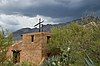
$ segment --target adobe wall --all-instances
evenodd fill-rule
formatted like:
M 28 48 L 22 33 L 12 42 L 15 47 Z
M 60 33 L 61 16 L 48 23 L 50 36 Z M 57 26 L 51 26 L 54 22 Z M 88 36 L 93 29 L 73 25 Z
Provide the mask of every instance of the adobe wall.
M 39 64 L 44 57 L 46 57 L 46 54 L 45 54 L 47 47 L 46 48 L 47 40 L 47 36 L 48 36 L 52 35 L 49 33 L 44 32 L 40 33 L 34 33 L 24 34 L 23 37 L 22 41 L 19 42 L 11 46 L 8 51 L 7 56 L 10 60 L 13 56 L 13 52 L 10 50 L 21 50 L 20 53 L 20 62 L 22 62 L 27 61 L 32 63 Z M 34 35 L 34 42 L 31 42 L 31 38 L 30 35 Z

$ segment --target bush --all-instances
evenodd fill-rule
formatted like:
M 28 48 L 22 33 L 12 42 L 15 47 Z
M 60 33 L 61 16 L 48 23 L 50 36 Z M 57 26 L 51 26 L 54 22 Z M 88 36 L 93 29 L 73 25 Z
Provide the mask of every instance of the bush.
M 50 50 L 48 51 L 55 53 L 57 53 L 52 50 L 52 49 L 59 48 L 61 49 L 59 50 L 67 55 L 67 52 L 66 52 L 69 46 L 70 50 L 70 58 L 72 58 L 71 62 L 73 62 L 72 65 L 73 63 L 77 64 L 75 63 L 81 64 L 79 63 L 84 64 L 84 61 L 85 53 L 89 55 L 89 56 L 94 62 L 98 64 L 100 61 L 100 48 L 99 50 L 100 46 L 100 24 L 97 24 L 93 22 L 93 24 L 91 23 L 87 24 L 84 26 L 85 25 L 80 25 L 76 23 L 73 23 L 67 26 L 59 28 L 53 28 L 52 31 L 53 34 L 51 39 L 48 45 L 48 46 Z M 87 26 L 88 24 L 88 28 Z

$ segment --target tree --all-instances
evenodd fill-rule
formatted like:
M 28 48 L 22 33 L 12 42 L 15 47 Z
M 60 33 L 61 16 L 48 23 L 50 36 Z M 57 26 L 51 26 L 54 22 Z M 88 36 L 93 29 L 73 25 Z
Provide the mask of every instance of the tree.
M 8 50 L 9 46 L 13 44 L 13 40 L 12 33 L 11 33 L 6 30 L 4 30 L 1 26 L 0 37 L 0 62 L 2 65 L 3 61 L 4 63 L 6 59 L 7 61 L 6 54 Z

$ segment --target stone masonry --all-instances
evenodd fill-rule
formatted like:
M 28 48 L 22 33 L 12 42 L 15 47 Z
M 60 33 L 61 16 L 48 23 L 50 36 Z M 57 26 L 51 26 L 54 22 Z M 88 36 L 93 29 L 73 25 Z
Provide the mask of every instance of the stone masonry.
M 22 39 L 21 41 L 17 42 L 11 46 L 10 45 L 8 52 L 7 53 L 7 57 L 10 61 L 12 59 L 14 61 L 14 59 L 17 59 L 17 61 L 15 61 L 15 63 L 19 63 L 24 62 L 26 61 L 34 64 L 37 65 L 41 64 L 41 63 L 47 56 L 46 51 L 47 53 L 47 46 L 46 48 L 47 43 L 50 38 L 51 34 L 47 32 L 38 32 L 36 33 L 31 33 L 23 34 Z M 17 53 L 17 54 L 13 55 L 15 54 L 13 53 L 16 52 Z M 17 55 L 18 54 L 19 55 L 19 57 L 17 57 Z M 15 56 L 15 58 L 13 57 Z

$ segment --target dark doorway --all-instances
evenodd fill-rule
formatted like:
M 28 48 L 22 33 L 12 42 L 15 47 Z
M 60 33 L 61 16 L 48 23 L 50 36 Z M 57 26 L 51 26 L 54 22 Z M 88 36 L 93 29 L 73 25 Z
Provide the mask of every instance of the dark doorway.
M 20 51 L 22 50 L 12 50 L 13 54 L 13 63 L 19 63 L 20 61 Z

